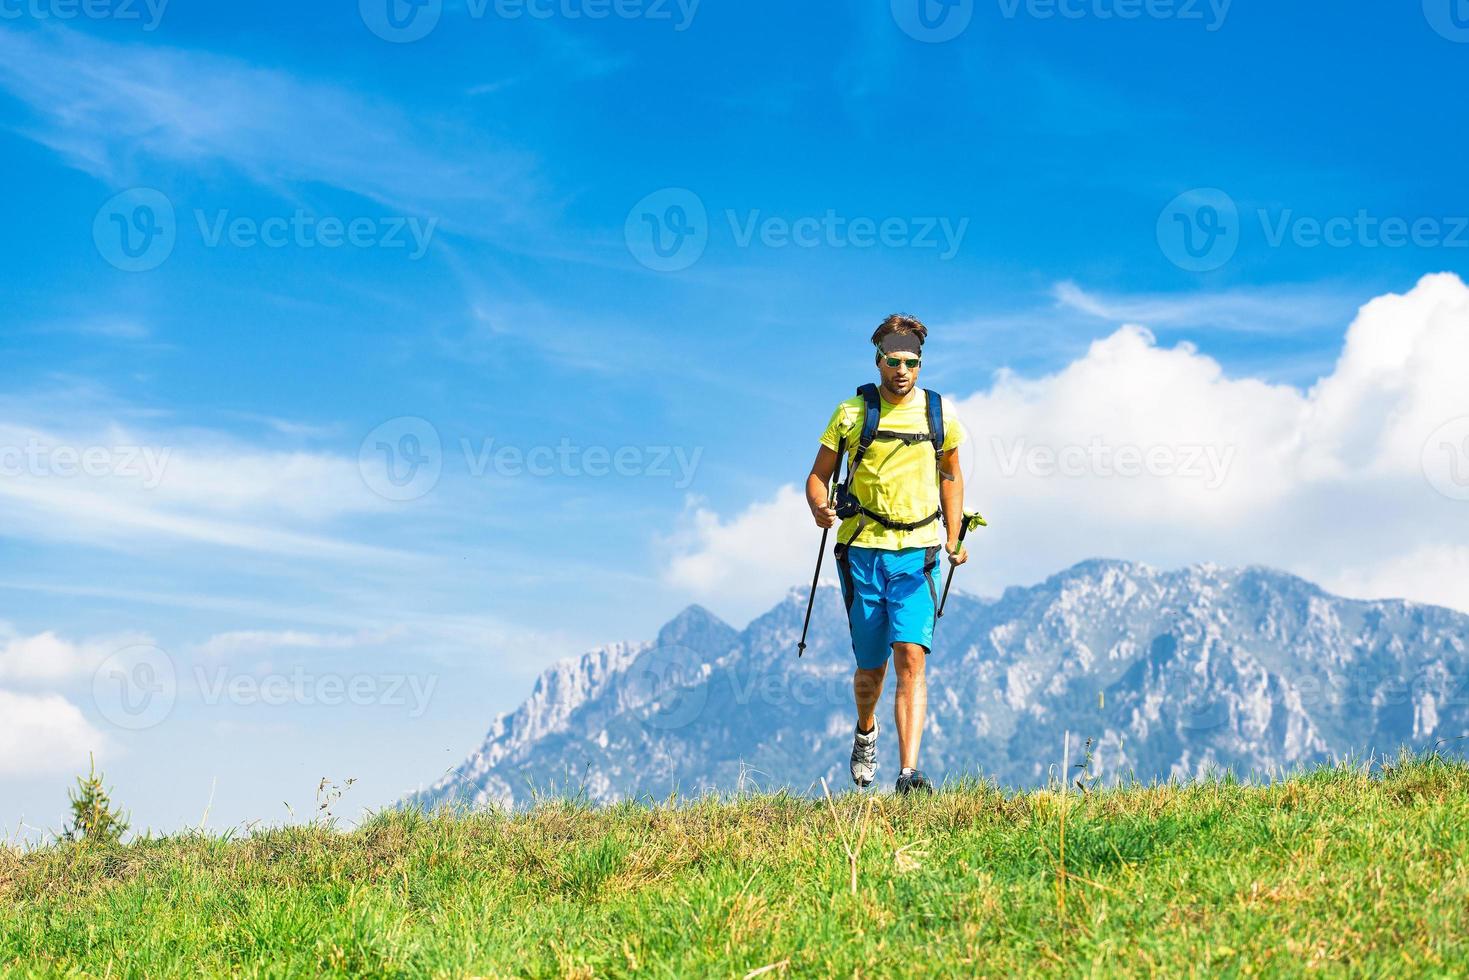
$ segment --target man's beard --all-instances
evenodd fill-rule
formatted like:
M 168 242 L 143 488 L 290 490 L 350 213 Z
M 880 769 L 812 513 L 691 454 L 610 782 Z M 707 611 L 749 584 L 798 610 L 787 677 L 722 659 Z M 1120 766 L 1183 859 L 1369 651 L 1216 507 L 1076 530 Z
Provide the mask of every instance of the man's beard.
M 897 387 L 898 383 L 895 379 L 894 381 L 884 381 L 883 385 L 889 393 L 898 396 L 902 396 L 905 392 Z M 912 390 L 913 382 L 909 381 L 907 385 L 908 390 Z

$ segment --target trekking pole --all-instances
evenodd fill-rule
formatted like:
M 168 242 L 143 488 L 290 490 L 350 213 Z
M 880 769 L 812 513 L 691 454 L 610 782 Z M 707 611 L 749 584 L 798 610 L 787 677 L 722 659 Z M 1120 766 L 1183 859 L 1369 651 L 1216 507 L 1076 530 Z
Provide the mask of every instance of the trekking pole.
M 985 519 L 977 512 L 966 512 L 960 529 L 958 541 L 961 546 L 969 530 L 973 527 L 987 526 Z M 957 566 L 951 564 L 946 581 L 941 601 L 935 618 L 941 618 L 944 612 L 944 608 L 955 571 Z
M 813 607 L 815 593 L 825 552 L 825 546 L 830 528 L 823 528 L 816 567 L 813 577 L 801 638 L 798 644 L 798 659 L 802 656 L 806 647 L 806 639 Z M 826 487 L 828 492 L 827 507 L 832 506 L 832 487 L 843 461 L 845 442 L 845 437 L 841 437 L 837 450 L 837 461 Z

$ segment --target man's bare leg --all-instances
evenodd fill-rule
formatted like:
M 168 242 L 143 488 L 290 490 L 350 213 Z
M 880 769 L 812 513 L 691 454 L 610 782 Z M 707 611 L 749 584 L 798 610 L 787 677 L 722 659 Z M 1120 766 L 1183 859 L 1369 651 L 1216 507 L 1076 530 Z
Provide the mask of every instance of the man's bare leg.
M 916 769 L 926 712 L 926 653 L 922 645 L 910 643 L 893 643 L 893 660 L 898 682 L 895 700 L 895 721 L 898 734 L 901 767 Z
M 854 692 L 857 710 L 857 729 L 864 732 L 871 731 L 875 723 L 875 709 L 881 697 L 887 666 L 886 664 L 876 669 L 856 669 L 854 676 Z

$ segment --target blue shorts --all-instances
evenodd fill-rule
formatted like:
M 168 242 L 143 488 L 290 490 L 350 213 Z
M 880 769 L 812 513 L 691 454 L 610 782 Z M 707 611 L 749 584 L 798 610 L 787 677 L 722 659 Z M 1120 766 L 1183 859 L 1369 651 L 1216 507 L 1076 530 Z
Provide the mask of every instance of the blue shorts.
M 932 636 L 936 618 L 937 596 L 933 572 L 941 546 L 907 548 L 894 550 L 838 545 L 835 551 L 843 595 L 847 610 L 855 658 L 860 669 L 883 668 L 891 654 L 892 644 L 902 642 L 922 645 L 927 653 L 931 652 Z

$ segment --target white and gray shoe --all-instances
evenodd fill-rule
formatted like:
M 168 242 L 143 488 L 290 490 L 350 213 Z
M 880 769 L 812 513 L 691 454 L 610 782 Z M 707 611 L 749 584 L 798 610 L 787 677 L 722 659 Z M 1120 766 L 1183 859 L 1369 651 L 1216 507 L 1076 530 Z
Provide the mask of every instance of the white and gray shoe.
M 850 763 L 850 771 L 854 782 L 861 788 L 872 784 L 877 766 L 876 755 L 877 738 L 880 727 L 875 721 L 873 730 L 866 734 L 854 731 L 854 740 Z

